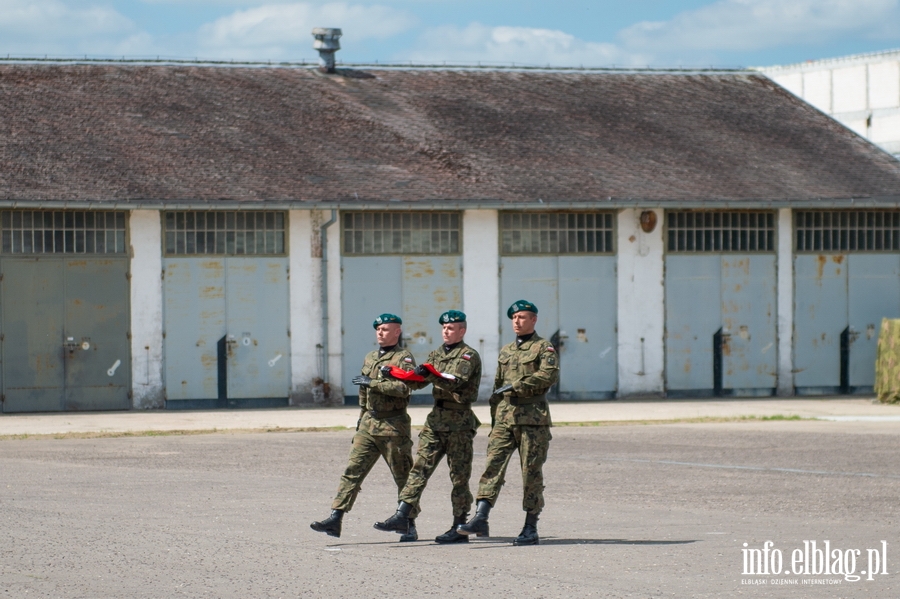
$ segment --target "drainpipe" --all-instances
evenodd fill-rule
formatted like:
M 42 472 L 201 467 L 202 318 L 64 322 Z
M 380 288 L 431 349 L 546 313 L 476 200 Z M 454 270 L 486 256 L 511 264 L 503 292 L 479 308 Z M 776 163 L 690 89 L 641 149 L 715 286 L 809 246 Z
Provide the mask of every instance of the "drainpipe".
M 323 381 L 326 387 L 329 383 L 329 320 L 328 297 L 328 279 L 327 228 L 336 222 L 336 209 L 331 209 L 331 219 L 320 226 L 320 236 L 322 256 L 321 265 L 321 287 L 322 323 L 323 329 L 322 333 L 323 363 L 324 361 L 323 376 Z

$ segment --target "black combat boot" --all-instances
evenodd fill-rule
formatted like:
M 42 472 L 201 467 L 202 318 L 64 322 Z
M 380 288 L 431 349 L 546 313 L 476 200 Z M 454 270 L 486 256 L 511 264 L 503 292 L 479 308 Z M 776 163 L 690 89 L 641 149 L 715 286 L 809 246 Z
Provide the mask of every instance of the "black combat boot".
M 395 532 L 407 534 L 409 530 L 411 519 L 408 517 L 412 509 L 412 505 L 401 501 L 398 506 L 396 513 L 384 521 L 374 523 L 374 528 L 384 531 L 391 532 Z
M 443 534 L 436 537 L 435 542 L 440 544 L 459 543 L 468 543 L 468 536 L 461 534 L 456 530 L 459 525 L 465 524 L 467 516 L 467 514 L 463 515 L 454 517 L 453 523 L 450 529 Z
M 478 500 L 475 515 L 468 523 L 457 526 L 457 531 L 461 534 L 467 536 L 473 534 L 479 537 L 489 537 L 489 531 L 488 516 L 492 506 L 487 500 Z
M 415 518 L 409 518 L 409 523 L 407 532 L 401 535 L 400 542 L 413 542 L 418 541 L 418 536 L 415 524 Z
M 324 532 L 328 535 L 334 537 L 341 537 L 342 521 L 344 510 L 334 509 L 329 517 L 321 521 L 317 521 L 310 524 L 310 528 L 319 532 Z
M 527 513 L 524 526 L 518 537 L 513 542 L 513 546 L 535 545 L 539 545 L 539 538 L 537 530 L 538 514 Z

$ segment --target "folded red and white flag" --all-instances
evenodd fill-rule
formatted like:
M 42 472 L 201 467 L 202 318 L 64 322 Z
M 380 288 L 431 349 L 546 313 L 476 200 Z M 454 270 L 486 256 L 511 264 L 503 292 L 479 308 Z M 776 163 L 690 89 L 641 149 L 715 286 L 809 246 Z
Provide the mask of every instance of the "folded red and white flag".
M 390 376 L 399 380 L 415 382 L 423 382 L 426 380 L 422 376 L 415 374 L 415 372 L 411 370 L 407 370 L 394 366 L 389 366 L 389 374 Z
M 422 365 L 427 369 L 434 375 L 449 380 L 456 380 L 456 377 L 454 375 L 447 373 L 442 373 L 438 371 L 434 366 L 428 363 Z

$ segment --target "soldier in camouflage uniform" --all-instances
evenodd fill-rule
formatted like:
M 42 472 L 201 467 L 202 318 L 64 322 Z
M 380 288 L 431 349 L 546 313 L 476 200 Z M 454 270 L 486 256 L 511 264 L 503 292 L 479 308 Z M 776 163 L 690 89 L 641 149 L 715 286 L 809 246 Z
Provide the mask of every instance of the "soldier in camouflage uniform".
M 523 476 L 523 508 L 526 513 L 525 525 L 513 545 L 534 545 L 539 543 L 537 528 L 538 517 L 544 505 L 542 466 L 546 460 L 551 435 L 550 431 L 551 421 L 546 395 L 549 388 L 559 379 L 559 359 L 552 345 L 534 332 L 538 308 L 526 300 L 518 300 L 507 311 L 517 337 L 515 341 L 503 347 L 499 355 L 494 391 L 490 399 L 492 426 L 487 451 L 486 467 L 479 484 L 476 514 L 468 523 L 458 527 L 459 532 L 466 535 L 489 536 L 488 515 L 498 496 L 504 481 L 506 468 L 513 451 L 518 448 Z
M 426 361 L 438 375 L 424 365 L 417 366 L 414 373 L 423 381 L 408 383 L 416 389 L 432 384 L 435 403 L 420 434 L 416 460 L 405 487 L 400 494 L 400 502 L 396 513 L 386 520 L 375 524 L 375 528 L 386 531 L 405 532 L 410 535 L 414 534 L 414 523 L 410 526 L 412 510 L 417 510 L 428 480 L 446 454 L 452 484 L 451 499 L 453 514 L 453 524 L 449 530 L 435 539 L 437 543 L 468 542 L 468 537 L 457 532 L 456 527 L 466 522 L 473 498 L 469 488 L 473 455 L 473 440 L 480 422 L 471 409 L 471 404 L 477 400 L 482 368 L 479 354 L 463 341 L 467 326 L 465 313 L 452 309 L 439 317 L 444 344 L 430 353 Z
M 385 377 L 380 370 L 382 366 L 395 366 L 408 371 L 415 367 L 414 357 L 406 350 L 398 347 L 402 321 L 396 315 L 382 314 L 373 323 L 380 349 L 367 354 L 360 375 L 352 379 L 353 385 L 359 385 L 360 415 L 348 462 L 333 503 L 331 516 L 324 520 L 311 523 L 311 529 L 340 538 L 343 514 L 351 509 L 361 488 L 362 482 L 380 457 L 384 458 L 391 471 L 399 492 L 405 485 L 412 463 L 411 423 L 407 411 L 410 389 L 406 384 L 394 378 Z

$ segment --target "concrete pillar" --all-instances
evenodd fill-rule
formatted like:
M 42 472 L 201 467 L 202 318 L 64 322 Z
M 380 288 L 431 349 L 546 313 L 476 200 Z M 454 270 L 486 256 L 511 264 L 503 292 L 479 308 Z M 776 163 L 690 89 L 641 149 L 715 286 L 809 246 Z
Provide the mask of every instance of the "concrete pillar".
M 160 213 L 155 210 L 133 210 L 128 220 L 131 258 L 130 268 L 131 338 L 131 360 L 133 408 L 138 409 L 165 408 L 165 398 L 163 378 L 163 325 L 162 242 Z
M 313 402 L 314 379 L 323 376 L 319 372 L 316 346 L 321 337 L 321 312 L 318 291 L 321 287 L 319 267 L 321 254 L 314 245 L 314 239 L 318 241 L 318 234 L 313 234 L 313 212 L 304 210 L 291 210 L 288 214 L 288 224 L 289 272 L 291 368 L 291 380 L 290 403 L 294 405 Z
M 793 231 L 792 210 L 787 208 L 778 210 L 777 273 L 777 327 L 778 349 L 777 382 L 777 395 L 782 396 L 792 396 L 794 392 L 793 361 L 793 306 L 794 300 L 793 263 Z
M 657 221 L 654 231 L 644 233 L 640 226 L 641 209 L 625 209 L 618 212 L 617 231 L 617 281 L 618 397 L 663 394 L 665 389 L 664 369 L 665 365 L 664 350 L 665 312 L 663 220 L 663 210 L 655 210 Z
M 468 210 L 463 213 L 463 310 L 467 315 L 467 327 L 466 342 L 478 351 L 483 361 L 483 376 L 479 396 L 486 397 L 491 393 L 500 346 L 501 319 L 499 265 L 499 213 L 494 210 Z
M 332 403 L 342 404 L 345 391 L 342 386 L 343 360 L 342 335 L 343 326 L 342 319 L 341 224 L 340 219 L 342 213 L 338 212 L 337 216 L 338 220 L 327 229 L 328 240 L 327 247 L 328 256 L 327 267 L 329 315 L 328 333 L 329 345 L 328 369 Z M 331 215 L 331 211 L 322 211 L 322 223 L 327 222 Z M 356 394 L 356 388 L 351 389 L 352 394 Z
M 335 349 L 329 336 L 328 350 L 331 355 L 330 371 L 326 377 L 323 335 L 323 308 L 321 300 L 322 278 L 322 259 L 321 226 L 332 217 L 329 211 L 290 210 L 289 215 L 291 368 L 291 405 L 336 403 L 340 401 L 340 348 Z M 329 329 L 333 331 L 334 327 L 330 326 L 332 319 L 337 319 L 339 333 L 340 313 L 340 286 L 336 296 L 329 295 Z M 338 246 L 338 222 L 329 226 L 329 244 Z M 329 288 L 333 289 L 331 278 L 332 270 L 329 262 Z M 333 251 L 340 248 L 328 248 L 330 259 Z M 329 384 L 327 394 L 324 383 L 327 379 Z

